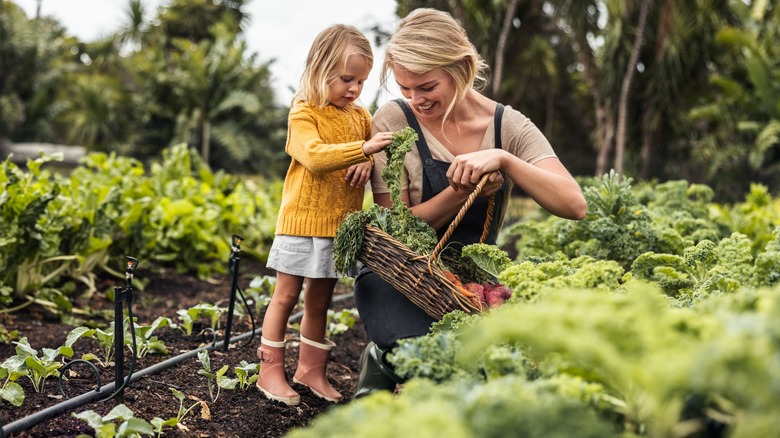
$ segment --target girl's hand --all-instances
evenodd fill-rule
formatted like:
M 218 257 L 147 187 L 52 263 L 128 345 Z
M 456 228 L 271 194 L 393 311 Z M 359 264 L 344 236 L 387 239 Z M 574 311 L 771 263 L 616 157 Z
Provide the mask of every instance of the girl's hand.
M 355 188 L 364 187 L 367 182 L 369 181 L 373 167 L 371 161 L 360 163 L 350 166 L 347 170 L 345 180 L 350 186 Z
M 363 148 L 363 152 L 367 157 L 381 151 L 391 143 L 392 139 L 392 132 L 378 132 L 369 140 L 364 143 Z
M 508 153 L 500 149 L 489 149 L 468 153 L 456 156 L 449 168 L 446 174 L 451 186 L 455 191 L 464 190 L 470 191 L 474 189 L 481 178 L 485 174 L 502 169 L 502 162 L 503 156 Z M 503 177 L 499 172 L 495 172 L 490 177 L 484 188 L 482 193 L 488 195 L 496 191 L 503 181 Z

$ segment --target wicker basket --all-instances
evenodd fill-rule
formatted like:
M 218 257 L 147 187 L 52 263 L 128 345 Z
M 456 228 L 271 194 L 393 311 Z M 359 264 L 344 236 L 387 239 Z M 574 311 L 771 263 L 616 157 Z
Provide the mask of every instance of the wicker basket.
M 420 256 L 385 232 L 375 226 L 367 225 L 362 249 L 359 258 L 362 263 L 399 291 L 434 319 L 439 320 L 446 314 L 455 310 L 461 310 L 468 313 L 475 313 L 483 310 L 479 300 L 465 295 L 446 275 L 436 262 L 439 255 L 455 229 L 486 183 L 489 174 L 485 174 L 482 178 L 446 231 L 430 256 Z M 487 216 L 480 242 L 484 242 L 490 228 L 494 203 L 494 198 L 491 194 Z

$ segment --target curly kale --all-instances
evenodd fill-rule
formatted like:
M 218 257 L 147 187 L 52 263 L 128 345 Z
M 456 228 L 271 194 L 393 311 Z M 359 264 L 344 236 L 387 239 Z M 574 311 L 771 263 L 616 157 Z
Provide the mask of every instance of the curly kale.
M 385 149 L 388 159 L 387 166 L 383 171 L 382 176 L 390 190 L 393 203 L 391 208 L 374 205 L 368 209 L 349 214 L 338 228 L 334 240 L 334 253 L 335 271 L 346 275 L 357 261 L 362 250 L 366 225 L 372 225 L 384 231 L 416 253 L 422 255 L 431 253 L 438 242 L 436 232 L 423 220 L 413 214 L 403 201 L 401 195 L 401 174 L 405 154 L 410 151 L 418 137 L 412 128 L 407 127 L 394 133 L 391 144 Z
M 382 173 L 382 178 L 386 183 L 390 191 L 392 203 L 395 206 L 403 204 L 401 185 L 403 164 L 405 155 L 411 150 L 418 138 L 416 131 L 408 126 L 394 133 L 392 137 L 392 143 L 385 148 L 385 153 L 387 157 L 387 164 Z
M 482 243 L 478 243 L 465 246 L 462 251 L 463 255 L 470 258 L 482 269 L 493 276 L 498 277 L 502 271 L 514 264 L 506 252 L 496 246 Z

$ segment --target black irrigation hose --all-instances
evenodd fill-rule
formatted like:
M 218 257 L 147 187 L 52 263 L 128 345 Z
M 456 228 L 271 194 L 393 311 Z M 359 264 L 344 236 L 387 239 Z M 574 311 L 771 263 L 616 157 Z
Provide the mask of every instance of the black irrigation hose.
M 48 419 L 101 398 L 107 393 L 112 393 L 115 389 L 115 381 L 92 391 L 62 402 L 58 404 L 12 422 L 0 428 L 0 438 L 5 438 L 12 434 L 27 430 Z M 126 386 L 147 376 L 157 374 L 190 358 L 196 357 L 199 352 L 203 350 L 211 351 L 220 348 L 224 345 L 224 340 L 220 342 L 184 353 L 134 373 L 131 377 L 124 382 Z M 231 343 L 262 333 L 262 326 L 253 331 L 245 333 L 230 339 Z M 338 302 L 352 297 L 353 293 L 336 296 L 332 302 Z M 303 311 L 292 314 L 288 321 L 296 321 L 302 319 Z

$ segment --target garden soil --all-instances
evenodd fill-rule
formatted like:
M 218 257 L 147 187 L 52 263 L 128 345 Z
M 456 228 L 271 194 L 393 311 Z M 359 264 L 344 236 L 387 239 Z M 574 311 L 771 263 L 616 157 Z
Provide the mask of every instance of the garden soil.
M 202 366 L 195 356 L 157 374 L 145 376 L 124 390 L 124 403 L 138 417 L 149 421 L 156 417 L 166 420 L 177 415 L 179 403 L 169 388 L 175 388 L 186 396 L 184 407 L 196 404 L 178 427 L 164 427 L 163 435 L 169 437 L 281 437 L 294 428 L 303 427 L 335 405 L 319 398 L 306 388 L 295 383 L 292 387 L 301 394 L 301 404 L 295 408 L 266 399 L 253 384 L 249 390 L 222 390 L 214 403 L 211 398 L 206 378 L 198 374 Z M 145 270 L 142 261 L 135 274 L 135 282 L 144 281 L 143 290 L 135 286 L 133 293 L 133 313 L 140 325 L 149 326 L 158 316 L 166 316 L 177 322 L 177 310 L 186 309 L 200 303 L 216 304 L 226 308 L 229 302 L 231 278 L 229 274 L 218 275 L 207 281 L 161 269 Z M 37 350 L 60 347 L 73 327 L 61 323 L 59 317 L 39 307 L 30 306 L 11 314 L 0 314 L 0 324 L 9 330 L 16 330 Z M 359 319 L 351 329 L 334 337 L 336 344 L 328 365 L 328 379 L 344 396 L 347 404 L 356 385 L 359 357 L 368 340 Z M 82 434 L 94 436 L 94 430 L 84 421 L 73 417 L 71 413 L 92 410 L 104 417 L 114 406 L 115 400 L 90 403 L 44 421 L 12 437 L 75 437 Z M 22 406 L 16 407 L 0 399 L 0 423 L 8 424 L 65 400 L 57 387 L 56 378 L 47 379 L 42 395 L 35 393 L 28 378 L 16 380 L 24 388 L 26 397 Z M 166 344 L 168 355 L 150 354 L 136 362 L 135 372 L 212 342 L 203 335 L 186 336 L 177 329 L 162 326 L 153 333 Z M 213 371 L 229 364 L 228 376 L 233 377 L 233 368 L 243 362 L 256 363 L 260 338 L 258 334 L 248 344 L 246 339 L 232 343 L 228 351 L 212 350 L 209 354 Z M 86 365 L 73 365 L 67 372 L 71 377 L 62 384 L 67 397 L 74 397 L 94 389 L 96 385 L 93 371 Z M 239 287 L 246 288 L 253 277 L 260 275 L 273 275 L 257 261 L 242 259 L 239 268 Z M 289 342 L 285 362 L 290 381 L 297 362 L 298 333 L 291 327 L 286 334 Z M 106 299 L 104 292 L 97 292 L 87 302 L 76 305 L 102 310 L 113 319 L 114 303 Z M 337 287 L 332 309 L 354 308 L 354 301 L 349 288 Z M 74 344 L 74 360 L 86 353 L 101 354 L 97 342 L 83 337 Z M 252 330 L 249 317 L 234 318 L 231 339 Z M 99 291 L 111 290 L 113 286 L 125 286 L 125 279 L 102 278 L 99 284 Z M 102 386 L 114 381 L 114 366 L 99 366 Z M 0 362 L 16 353 L 11 342 L 0 345 Z M 125 374 L 130 370 L 130 350 L 125 348 Z M 112 319 L 93 321 L 96 326 L 105 330 Z M 205 320 L 196 323 L 193 333 L 201 332 L 208 324 Z M 261 325 L 263 315 L 254 315 L 257 328 Z M 225 334 L 220 329 L 218 340 Z

